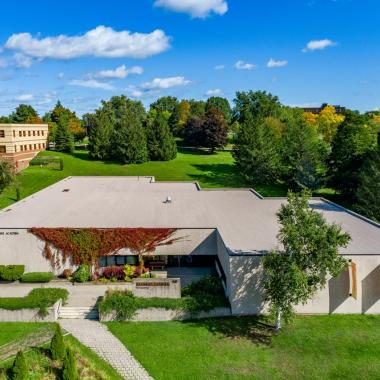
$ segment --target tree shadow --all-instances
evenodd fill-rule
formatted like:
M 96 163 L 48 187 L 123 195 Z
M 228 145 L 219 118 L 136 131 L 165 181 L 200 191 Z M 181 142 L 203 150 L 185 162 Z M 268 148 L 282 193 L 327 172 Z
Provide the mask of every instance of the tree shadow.
M 188 174 L 192 179 L 197 181 L 209 184 L 216 187 L 229 187 L 233 188 L 242 187 L 247 187 L 248 185 L 243 176 L 239 174 L 233 165 L 227 164 L 193 164 L 192 166 L 204 174 Z
M 190 155 L 201 155 L 210 156 L 215 155 L 217 154 L 217 150 L 214 154 L 211 153 L 209 149 L 201 148 L 195 148 L 197 147 L 190 148 L 186 148 L 179 146 L 177 146 L 177 149 L 178 153 Z
M 266 323 L 267 321 L 265 317 L 261 316 L 241 316 L 237 317 L 217 318 L 183 322 L 184 323 L 192 324 L 196 326 L 201 326 L 205 328 L 213 334 L 222 335 L 231 339 L 247 339 L 257 345 L 261 345 L 270 346 L 272 338 L 275 334 L 275 329 L 270 325 Z

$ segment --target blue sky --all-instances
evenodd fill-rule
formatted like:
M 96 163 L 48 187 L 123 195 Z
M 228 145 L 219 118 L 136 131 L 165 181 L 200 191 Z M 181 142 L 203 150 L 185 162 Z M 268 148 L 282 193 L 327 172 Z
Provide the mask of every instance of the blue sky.
M 0 114 L 9 114 L 19 102 L 30 103 L 42 114 L 53 107 L 58 99 L 80 114 L 91 111 L 99 105 L 101 99 L 108 99 L 113 95 L 125 94 L 148 104 L 159 96 L 172 95 L 182 98 L 206 99 L 209 93 L 224 96 L 232 101 L 237 90 L 267 90 L 279 96 L 282 102 L 289 105 L 318 105 L 324 102 L 339 104 L 363 111 L 380 108 L 380 2 L 376 0 L 146 0 L 71 1 L 58 2 L 43 0 L 2 3 L 2 24 L 0 30 Z

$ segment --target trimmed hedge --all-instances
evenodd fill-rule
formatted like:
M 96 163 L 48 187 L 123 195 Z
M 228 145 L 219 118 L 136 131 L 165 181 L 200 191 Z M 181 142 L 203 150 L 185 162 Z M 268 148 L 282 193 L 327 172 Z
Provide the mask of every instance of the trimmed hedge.
M 9 281 L 15 281 L 20 279 L 23 275 L 25 269 L 25 265 L 1 265 L 0 268 L 0 280 Z
M 45 283 L 49 282 L 54 279 L 54 274 L 51 272 L 31 272 L 24 274 L 20 280 L 21 282 L 26 283 Z
M 28 295 L 24 297 L 18 297 L 0 298 L 0 309 L 14 310 L 27 309 L 39 309 L 39 313 L 43 316 L 47 314 L 47 308 L 53 306 L 60 298 L 64 304 L 67 301 L 69 294 L 66 289 L 58 288 L 37 288 L 30 291 Z

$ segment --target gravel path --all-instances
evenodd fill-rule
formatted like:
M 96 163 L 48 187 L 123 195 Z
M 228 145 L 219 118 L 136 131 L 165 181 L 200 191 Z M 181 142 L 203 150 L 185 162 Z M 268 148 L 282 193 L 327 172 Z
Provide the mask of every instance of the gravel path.
M 126 379 L 131 380 L 153 380 L 153 379 L 122 343 L 108 330 L 106 326 L 96 321 L 86 320 L 59 320 L 61 327 L 75 337 L 82 343 L 91 349 L 108 362 Z

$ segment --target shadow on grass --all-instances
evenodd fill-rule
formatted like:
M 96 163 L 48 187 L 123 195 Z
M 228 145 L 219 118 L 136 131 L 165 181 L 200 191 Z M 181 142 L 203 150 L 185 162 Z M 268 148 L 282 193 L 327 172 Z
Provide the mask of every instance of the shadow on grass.
M 236 188 L 241 187 L 249 187 L 249 186 L 242 176 L 238 173 L 233 165 L 227 164 L 193 164 L 192 166 L 198 170 L 203 172 L 205 174 L 188 174 L 194 180 L 216 186 Z
M 209 151 L 211 150 L 204 148 L 195 148 L 197 147 L 191 148 L 187 148 L 179 146 L 177 146 L 177 149 L 178 153 L 190 155 L 203 155 L 210 156 L 214 155 Z M 217 152 L 213 153 L 216 155 Z
M 220 334 L 231 339 L 246 339 L 257 345 L 261 345 L 270 346 L 272 338 L 275 334 L 275 330 L 271 325 L 267 324 L 265 318 L 260 316 L 251 316 L 247 317 L 239 317 L 221 318 L 205 319 L 201 320 L 184 322 L 185 323 L 193 324 L 197 326 L 202 326 L 214 334 Z

